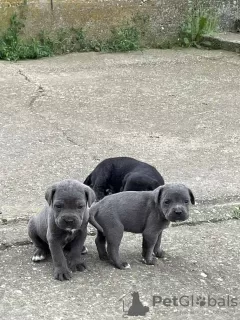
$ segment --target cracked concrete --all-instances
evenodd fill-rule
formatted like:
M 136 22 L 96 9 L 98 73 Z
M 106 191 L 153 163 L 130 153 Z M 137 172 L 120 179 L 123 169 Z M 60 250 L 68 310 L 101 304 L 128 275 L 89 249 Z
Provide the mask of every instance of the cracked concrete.
M 45 91 L 43 87 L 39 84 L 35 83 L 36 86 L 37 86 L 36 90 L 36 94 L 32 97 L 29 103 L 29 108 L 32 112 L 34 110 L 32 109 L 34 104 L 38 98 L 40 98 L 43 93 L 44 95 L 44 91 Z M 30 83 L 34 83 L 26 74 L 24 74 L 23 70 L 19 69 L 18 73 L 22 76 L 23 76 L 26 81 Z M 43 115 L 42 117 L 44 118 Z
M 195 303 L 191 306 L 172 305 L 167 307 L 162 304 L 158 304 L 153 308 L 153 294 L 167 298 L 189 296 L 194 296 L 194 302 L 199 295 L 208 299 L 208 296 L 218 299 L 237 296 L 239 305 L 239 245 L 240 224 L 237 220 L 216 224 L 210 224 L 191 227 L 183 226 L 166 230 L 163 239 L 163 247 L 166 252 L 165 258 L 158 261 L 156 266 L 146 266 L 140 262 L 141 236 L 126 233 L 122 241 L 121 254 L 131 265 L 131 269 L 123 271 L 114 268 L 106 262 L 99 261 L 97 255 L 93 237 L 87 237 L 87 244 L 90 253 L 85 257 L 88 269 L 85 273 L 74 273 L 72 281 L 61 283 L 52 279 L 52 264 L 51 259 L 38 264 L 31 262 L 32 246 L 23 246 L 7 249 L 1 252 L 1 263 L 0 268 L 1 278 L 0 291 L 2 295 L 0 307 L 0 316 L 5 320 L 35 319 L 66 319 L 122 319 L 124 314 L 123 309 L 123 299 L 126 310 L 131 302 L 131 294 L 134 290 L 139 292 L 141 301 L 150 308 L 145 317 L 136 317 L 136 319 L 168 319 L 172 320 L 189 319 L 238 320 L 240 315 L 239 306 L 229 306 L 215 307 L 206 305 L 201 307 Z
M 0 238 L 1 272 L 0 291 L 2 302 L 0 312 L 5 320 L 28 319 L 122 319 L 122 299 L 129 299 L 131 291 L 137 290 L 150 307 L 148 319 L 175 319 L 239 319 L 239 307 L 231 308 L 156 308 L 151 307 L 152 294 L 172 295 L 185 293 L 223 295 L 239 295 L 239 240 L 239 220 L 233 220 L 233 209 L 240 204 L 239 185 L 240 152 L 239 111 L 240 87 L 239 71 L 240 63 L 238 56 L 227 52 L 192 50 L 150 50 L 126 54 L 76 54 L 33 61 L 25 61 L 14 63 L 0 62 L 1 74 L 0 142 L 1 152 L 0 185 L 1 190 L 0 207 Z M 91 271 L 81 274 L 76 274 L 70 283 L 59 284 L 51 279 L 51 261 L 34 266 L 30 261 L 32 250 L 27 234 L 28 217 L 40 211 L 45 202 L 44 195 L 47 186 L 64 178 L 75 178 L 82 181 L 103 158 L 121 155 L 132 156 L 149 162 L 157 167 L 167 182 L 180 181 L 187 184 L 194 192 L 198 204 L 191 209 L 191 218 L 185 224 L 167 230 L 164 245 L 168 253 L 166 260 L 160 262 L 155 269 L 139 264 L 140 236 L 126 234 L 122 249 L 133 268 L 129 273 L 123 273 L 99 262 L 92 237 L 88 236 L 87 242 L 91 253 L 86 258 Z
M 188 50 L 163 51 L 151 50 L 142 53 L 118 54 L 114 55 L 90 53 L 84 54 L 76 54 L 34 61 L 26 61 L 15 63 L 1 62 L 2 101 L 1 136 L 2 167 L 0 176 L 2 189 L 1 208 L 3 219 L 25 218 L 40 210 L 44 202 L 44 191 L 49 184 L 66 177 L 71 177 L 83 180 L 99 161 L 109 156 L 128 155 L 150 162 L 158 168 L 167 181 L 182 181 L 192 188 L 199 204 L 218 203 L 239 203 L 239 119 L 238 115 L 239 103 L 239 76 L 237 67 L 240 63 L 236 55 L 224 52 L 215 52 Z
M 18 73 L 23 76 L 25 80 L 31 83 L 32 82 L 28 76 L 24 74 L 22 70 L 20 68 L 18 72 Z

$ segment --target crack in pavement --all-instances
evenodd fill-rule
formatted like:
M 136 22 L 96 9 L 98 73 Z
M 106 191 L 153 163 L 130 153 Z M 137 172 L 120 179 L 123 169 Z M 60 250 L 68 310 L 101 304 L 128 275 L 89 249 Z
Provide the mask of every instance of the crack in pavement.
M 213 224 L 224 223 L 230 221 L 239 220 L 240 222 L 240 217 L 234 215 L 233 209 L 236 207 L 234 203 L 225 203 L 222 205 L 219 204 L 214 206 L 210 206 L 210 210 L 215 208 L 221 208 L 228 211 L 229 214 L 226 216 L 212 217 L 208 219 L 198 220 L 180 222 L 175 224 L 171 223 L 171 227 L 194 227 L 206 224 Z M 18 234 L 22 234 L 21 227 L 25 229 L 29 218 L 25 217 L 20 217 L 12 219 L 6 219 L 2 217 L 0 220 L 0 231 L 1 229 L 1 224 L 4 229 L 4 233 L 12 233 L 12 226 L 14 226 L 15 230 L 19 230 L 21 232 Z M 18 239 L 8 241 L 7 239 L 0 241 L 0 251 L 2 251 L 12 247 L 17 247 L 31 244 L 31 241 L 24 236 L 22 237 L 18 237 Z M 197 210 L 203 211 L 208 210 L 206 206 L 197 206 Z M 88 232 L 88 236 L 95 236 L 95 231 L 93 234 L 91 228 L 89 228 Z M 24 233 L 25 235 L 25 230 Z
M 235 209 L 239 210 L 240 206 L 240 202 L 231 202 L 219 203 L 213 204 L 216 202 L 216 198 L 212 200 L 197 201 L 199 203 L 195 206 L 195 210 L 200 211 L 209 211 L 218 209 L 222 209 L 226 210 L 232 214 L 230 217 L 228 214 L 228 216 L 216 218 L 212 218 L 203 220 L 191 221 L 185 221 L 172 226 L 187 225 L 192 225 L 192 226 L 205 223 L 216 223 L 218 222 L 232 220 L 237 219 L 233 214 Z M 2 224 L 3 225 L 11 225 L 20 223 L 25 222 L 27 223 L 29 221 L 29 217 L 21 217 L 21 216 L 13 218 L 6 218 L 2 217 L 0 217 L 0 228 Z M 1 210 L 0 214 L 2 214 Z
M 189 223 L 189 221 L 173 224 L 172 223 L 171 227 L 190 226 L 196 226 L 204 224 L 212 223 L 214 224 L 223 222 L 233 220 L 239 220 L 239 219 L 233 216 L 232 217 L 220 218 L 212 218 L 207 220 L 191 221 Z
M 4 251 L 9 248 L 14 247 L 18 247 L 28 245 L 33 243 L 29 240 L 24 240 L 22 241 L 18 241 L 11 243 L 0 243 L 0 251 Z
M 23 71 L 24 70 L 19 69 L 18 72 L 26 81 L 37 86 L 36 94 L 32 97 L 29 103 L 29 108 L 33 113 L 34 111 L 33 106 L 37 99 L 41 97 L 45 92 L 45 91 L 41 84 L 39 84 L 31 80 Z
M 172 224 L 171 227 L 182 227 L 184 226 L 193 227 L 205 224 L 209 224 L 211 223 L 213 224 L 222 223 L 233 220 L 240 220 L 234 217 L 230 217 L 228 218 L 222 218 L 218 219 L 216 218 L 208 220 L 192 222 L 185 222 L 178 224 Z M 0 251 L 3 251 L 9 249 L 7 248 L 15 247 L 19 247 L 32 244 L 32 241 L 27 239 L 23 240 L 19 240 L 14 242 L 4 242 L 0 243 Z M 95 236 L 95 234 L 91 233 L 88 233 L 88 236 Z
M 42 85 L 35 82 L 30 79 L 23 71 L 24 70 L 19 69 L 18 72 L 26 81 L 30 83 L 35 83 L 33 84 L 37 85 L 37 91 L 30 101 L 28 106 L 30 110 L 42 119 L 44 120 L 52 126 L 54 126 L 54 129 L 60 132 L 66 139 L 69 142 L 73 145 L 75 146 L 82 147 L 82 145 L 78 144 L 74 139 L 70 137 L 66 130 L 60 129 L 57 123 L 51 123 L 45 116 L 41 114 L 36 112 L 34 109 L 34 105 L 37 100 L 42 96 L 44 95 L 45 91 L 45 90 Z
M 33 96 L 29 103 L 29 107 L 32 112 L 35 112 L 33 108 L 34 104 L 38 98 L 39 99 L 42 95 L 43 97 L 44 92 L 45 92 L 42 86 L 40 84 L 37 89 L 37 93 Z
M 222 207 L 231 205 L 232 206 L 239 206 L 240 204 L 240 199 L 239 195 L 233 195 L 231 196 L 226 196 L 223 198 L 215 198 L 210 200 L 206 199 L 200 199 L 196 201 L 196 204 L 203 207 L 205 206 L 212 207 L 210 206 L 217 207 Z
M 218 218 L 213 218 L 204 220 L 192 221 L 186 221 L 173 224 L 171 224 L 171 227 L 175 227 L 187 225 L 188 226 L 194 226 L 209 223 L 217 223 L 225 221 L 234 220 L 240 220 L 237 217 L 233 216 L 228 217 Z M 3 226 L 10 226 L 16 223 L 17 224 L 23 222 L 28 222 L 30 218 L 22 218 L 18 217 L 20 218 L 10 219 L 8 220 L 3 218 L 1 219 L 0 220 L 0 227 Z
M 58 130 L 62 132 L 63 135 L 67 140 L 68 141 L 73 145 L 80 147 L 81 147 L 83 146 L 79 144 L 73 139 L 69 136 L 66 130 L 62 130 L 57 127 Z
M 31 79 L 26 75 L 24 73 L 20 68 L 18 71 L 19 74 L 25 78 L 25 80 L 29 82 L 30 83 L 32 83 Z

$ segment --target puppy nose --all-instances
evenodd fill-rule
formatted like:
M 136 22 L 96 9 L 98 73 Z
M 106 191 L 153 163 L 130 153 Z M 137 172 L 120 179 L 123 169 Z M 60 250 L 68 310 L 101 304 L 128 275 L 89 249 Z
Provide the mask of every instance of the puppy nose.
M 182 210 L 180 209 L 176 209 L 175 208 L 174 213 L 178 215 L 182 214 Z
M 67 223 L 72 223 L 74 221 L 73 218 L 69 217 L 63 217 L 64 222 Z

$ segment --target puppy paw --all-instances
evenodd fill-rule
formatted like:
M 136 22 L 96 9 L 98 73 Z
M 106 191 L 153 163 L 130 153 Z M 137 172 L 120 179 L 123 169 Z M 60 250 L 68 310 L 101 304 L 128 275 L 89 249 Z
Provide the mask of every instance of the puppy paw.
M 84 255 L 88 253 L 88 250 L 86 246 L 83 246 L 83 248 L 81 254 Z
M 73 272 L 78 271 L 82 272 L 87 269 L 86 266 L 86 265 L 84 261 L 71 261 L 69 264 L 70 269 L 71 269 Z
M 129 263 L 125 262 L 122 263 L 123 269 L 131 269 L 131 265 Z
M 117 268 L 122 270 L 131 269 L 130 263 L 129 265 L 127 262 L 124 262 L 119 265 L 116 265 Z
M 61 281 L 68 280 L 70 280 L 72 276 L 71 272 L 68 268 L 60 267 L 56 267 L 54 270 L 54 279 Z
M 105 261 L 109 260 L 108 254 L 106 253 L 102 254 L 99 254 L 99 256 L 100 260 Z
M 34 262 L 38 262 L 46 259 L 46 254 L 44 250 L 40 249 L 36 249 L 33 255 L 32 260 Z
M 154 252 L 154 256 L 158 258 L 163 258 L 165 254 L 165 252 L 161 249 L 157 250 L 159 251 Z
M 147 259 L 143 258 L 142 257 L 142 261 L 141 259 L 142 263 L 149 265 L 155 265 L 157 261 L 158 260 L 154 257 L 150 259 L 145 260 Z

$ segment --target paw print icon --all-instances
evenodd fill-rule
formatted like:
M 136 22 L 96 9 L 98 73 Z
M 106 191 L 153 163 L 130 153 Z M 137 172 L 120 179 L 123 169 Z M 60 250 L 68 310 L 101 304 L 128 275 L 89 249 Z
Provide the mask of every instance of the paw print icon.
M 205 306 L 206 304 L 206 298 L 202 296 L 198 296 L 196 299 L 196 304 L 200 306 L 201 307 Z

